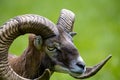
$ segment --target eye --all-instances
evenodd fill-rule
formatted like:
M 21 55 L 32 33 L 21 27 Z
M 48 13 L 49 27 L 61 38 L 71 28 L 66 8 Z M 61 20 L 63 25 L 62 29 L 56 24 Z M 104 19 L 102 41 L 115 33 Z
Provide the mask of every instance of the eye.
M 50 51 L 56 51 L 56 47 L 54 46 L 55 47 L 47 46 L 47 49 Z

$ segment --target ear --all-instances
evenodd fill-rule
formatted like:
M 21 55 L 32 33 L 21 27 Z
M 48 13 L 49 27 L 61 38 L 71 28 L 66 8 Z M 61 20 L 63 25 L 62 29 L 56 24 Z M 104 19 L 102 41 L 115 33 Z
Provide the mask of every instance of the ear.
M 73 37 L 78 33 L 75 32 L 70 32 L 69 34 Z
M 39 50 L 40 50 L 43 42 L 42 39 L 43 38 L 39 35 L 40 36 L 35 36 L 34 41 L 34 46 Z

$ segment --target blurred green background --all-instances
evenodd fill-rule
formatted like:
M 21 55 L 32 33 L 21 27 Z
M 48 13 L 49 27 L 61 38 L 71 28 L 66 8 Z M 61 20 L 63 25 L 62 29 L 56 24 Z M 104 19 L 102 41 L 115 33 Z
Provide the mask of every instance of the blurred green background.
M 83 58 L 87 65 L 91 66 L 99 62 L 103 59 L 110 54 L 112 54 L 113 57 L 112 58 L 95 76 L 85 80 L 120 80 L 120 33 L 120 0 L 0 0 L 0 23 L 1 25 L 9 19 L 18 15 L 27 14 L 36 14 L 44 16 L 51 20 L 55 23 L 57 22 L 59 16 L 60 10 L 64 8 L 72 10 L 76 15 L 76 20 L 74 26 L 74 31 L 78 33 L 77 34 L 74 38 L 74 42 L 81 54 L 80 54 Z M 15 40 L 10 49 L 10 52 L 16 54 L 16 55 L 20 55 L 27 46 L 27 36 L 21 36 Z M 60 73 L 54 73 L 51 78 L 50 80 L 77 80 L 73 78 L 66 74 Z

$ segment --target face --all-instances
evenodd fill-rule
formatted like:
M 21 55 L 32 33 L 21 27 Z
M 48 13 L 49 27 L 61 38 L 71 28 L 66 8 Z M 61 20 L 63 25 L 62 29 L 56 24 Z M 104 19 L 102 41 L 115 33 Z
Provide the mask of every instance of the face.
M 55 64 L 54 66 L 54 70 L 57 72 L 67 73 L 73 76 L 77 76 L 83 73 L 84 71 L 85 73 L 85 65 L 83 60 L 79 54 L 79 53 L 73 43 L 71 35 L 65 32 L 62 32 L 61 35 L 56 36 L 52 38 L 47 39 L 45 42 L 45 47 L 44 45 L 45 49 L 44 47 L 45 50 L 44 50 L 46 53 Z

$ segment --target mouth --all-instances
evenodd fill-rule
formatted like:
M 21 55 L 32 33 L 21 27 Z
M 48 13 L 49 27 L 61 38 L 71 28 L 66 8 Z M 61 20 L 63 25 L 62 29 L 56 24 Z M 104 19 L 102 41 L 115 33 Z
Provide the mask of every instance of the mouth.
M 71 69 L 69 74 L 73 77 L 79 76 L 82 75 L 85 71 L 86 73 L 86 68 L 82 69 L 76 70 Z
M 59 66 L 61 65 L 55 65 L 55 70 L 56 72 L 65 73 L 70 75 L 74 77 L 80 76 L 80 75 L 84 73 L 86 69 L 82 70 L 84 69 L 77 70 L 73 68 L 71 69 L 69 69 L 65 67 Z
M 87 67 L 84 69 L 76 71 L 75 70 L 71 70 L 65 67 L 63 67 L 59 65 L 55 65 L 55 71 L 58 72 L 70 74 L 71 76 L 77 79 L 84 79 L 94 76 L 100 69 L 101 71 L 101 69 L 108 61 L 112 56 L 110 54 L 108 57 L 99 63 L 94 66 L 90 67 Z

